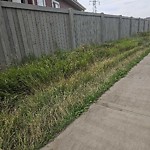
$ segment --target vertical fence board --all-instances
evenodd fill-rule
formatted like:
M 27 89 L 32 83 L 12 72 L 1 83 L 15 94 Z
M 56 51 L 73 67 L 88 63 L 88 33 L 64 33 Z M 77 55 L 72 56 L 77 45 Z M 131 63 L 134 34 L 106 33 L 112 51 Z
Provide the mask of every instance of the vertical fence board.
M 53 13 L 48 15 L 49 29 L 49 34 L 51 38 L 51 48 L 52 46 L 51 52 L 53 53 L 55 50 L 55 44 L 54 44 L 56 37 L 55 36 L 55 32 L 54 28 L 55 24 L 53 20 L 54 18 L 53 14 L 55 13 Z
M 7 29 L 2 32 L 5 32 L 3 36 L 4 36 L 4 35 L 8 37 L 6 37 L 7 41 L 8 42 L 4 42 L 7 43 L 7 47 L 8 46 L 4 53 L 6 53 L 7 57 L 8 60 L 9 58 L 8 63 L 11 63 L 13 59 L 13 56 L 15 52 L 14 50 L 12 38 L 9 25 L 7 14 L 7 12 L 6 8 L 3 8 L 3 14 L 4 20 L 3 20 L 5 24 L 5 29 Z M 1 41 L 2 43 L 2 40 Z
M 47 13 L 46 17 L 47 31 L 48 35 L 49 43 L 50 46 L 48 50 L 48 54 L 52 53 L 54 49 L 53 45 L 53 41 L 52 30 L 52 23 L 50 17 L 51 14 Z
M 105 42 L 105 33 L 106 35 L 105 30 L 105 16 L 102 12 L 101 14 L 101 32 L 102 30 L 101 35 L 101 41 L 102 43 Z
M 30 18 L 31 16 L 32 24 L 32 36 L 33 42 L 32 40 L 33 44 L 33 52 L 36 57 L 39 57 L 40 55 L 40 49 L 38 37 L 37 23 L 35 17 L 35 11 L 31 11 Z
M 65 14 L 63 22 L 64 22 L 64 30 L 65 34 L 64 37 L 66 43 L 66 47 L 67 49 L 71 49 L 69 41 L 70 41 L 70 35 L 69 37 L 70 33 L 68 32 L 69 24 L 70 26 L 69 21 L 69 15 Z M 74 26 L 74 35 L 75 33 L 75 24 Z M 76 46 L 76 40 L 75 42 L 75 48 Z M 75 39 L 75 34 L 74 36 L 74 41 Z M 73 21 L 75 21 L 74 18 Z
M 118 33 L 119 31 L 118 36 L 119 40 L 122 36 L 121 32 L 122 34 L 121 30 L 122 32 L 122 16 L 120 14 L 119 19 L 119 28 Z
M 56 23 L 58 19 L 57 20 L 57 16 L 54 12 L 52 15 L 52 33 L 53 31 L 52 35 L 54 36 L 53 41 L 54 47 L 54 51 L 59 49 L 59 38 L 56 37 L 60 36 L 58 34 L 58 24 Z
M 66 36 L 65 32 L 65 27 L 64 29 L 65 25 L 64 23 L 65 17 L 64 15 L 59 16 L 61 17 L 61 25 L 60 23 L 62 30 L 62 35 L 61 33 L 62 43 L 62 49 L 67 49 L 67 45 L 65 37 Z M 67 38 L 68 37 L 66 37 L 66 38 Z
M 95 18 L 96 20 L 96 42 L 97 44 L 101 44 L 101 17 L 99 16 Z
M 34 34 L 34 29 L 33 31 L 34 24 L 32 22 L 32 13 L 30 12 L 33 12 L 29 10 L 28 12 L 27 10 L 26 16 L 27 22 L 27 26 L 26 26 L 28 31 L 30 32 L 26 34 L 29 34 L 30 42 L 29 40 L 30 46 L 30 50 L 29 55 L 34 55 L 35 53 L 34 54 L 35 49 L 35 45 Z
M 0 33 L 0 71 L 2 67 L 4 67 L 7 63 L 5 57 L 5 53 L 4 48 L 2 44 L 2 38 Z
M 1 54 L 0 59 L 0 69 L 9 63 L 9 59 L 8 54 L 9 48 L 8 43 L 9 45 L 8 38 L 8 37 L 6 33 L 6 29 L 5 22 L 3 14 L 3 11 L 1 5 L 1 1 L 0 3 L 0 41 L 1 39 L 0 45 L 1 51 L 0 49 Z
M 32 56 L 33 50 L 33 45 L 32 41 L 33 43 L 31 36 L 30 25 L 28 19 L 29 21 L 28 16 L 28 9 L 27 11 L 23 10 L 22 11 L 23 21 L 25 29 L 26 35 L 27 40 L 29 49 L 25 50 L 26 57 L 27 56 L 31 54 Z
M 62 30 L 61 25 L 60 21 L 61 23 L 61 19 L 59 15 L 60 14 L 55 14 L 57 19 L 56 23 L 57 25 L 56 32 L 57 30 L 56 38 L 57 36 L 58 46 L 59 51 L 61 49 L 62 51 L 62 36 L 61 38 Z
M 43 18 L 44 20 L 43 16 L 43 12 L 39 12 L 40 26 L 41 35 L 42 41 L 41 42 L 43 47 L 42 50 L 42 54 L 45 54 L 46 46 L 47 48 L 46 43 L 45 31 L 44 26 L 44 22 Z
M 13 9 L 12 12 L 14 23 L 16 35 L 18 42 L 18 44 L 19 52 L 21 56 L 20 56 L 22 60 L 25 56 L 25 50 L 23 44 L 22 36 L 21 35 L 21 31 L 19 23 L 18 14 L 17 16 L 17 11 L 20 11 L 16 9 Z
M 17 37 L 16 30 L 15 26 L 12 11 L 13 13 L 12 9 L 7 9 L 7 12 L 9 24 L 10 29 L 12 34 L 11 34 L 13 42 L 13 44 L 15 52 L 14 60 L 18 60 L 21 61 L 21 55 L 19 47 L 18 38 Z
M 22 11 L 21 10 L 17 10 L 18 22 L 18 23 L 20 27 L 20 32 L 23 43 L 23 49 L 20 50 L 23 51 L 24 55 L 25 57 L 26 55 L 25 51 L 29 51 L 27 40 L 26 33 L 25 34 L 25 29 L 23 21 Z
M 37 37 L 39 49 L 39 56 L 41 56 L 43 47 L 42 46 L 42 42 L 41 31 L 40 26 L 39 22 L 40 24 L 39 15 L 36 10 L 34 13 L 34 14 L 36 25 L 37 33 Z
M 49 47 L 50 47 L 49 43 L 49 39 L 47 29 L 48 29 L 46 19 L 46 13 L 43 13 L 43 24 L 44 28 L 45 40 L 45 54 L 48 55 L 49 54 L 48 50 L 49 52 Z

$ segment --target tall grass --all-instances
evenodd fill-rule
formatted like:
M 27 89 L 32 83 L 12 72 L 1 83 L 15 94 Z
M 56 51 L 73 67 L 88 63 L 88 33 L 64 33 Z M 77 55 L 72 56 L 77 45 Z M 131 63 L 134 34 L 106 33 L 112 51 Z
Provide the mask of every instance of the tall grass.
M 101 47 L 91 46 L 88 47 L 84 46 L 72 52 L 56 52 L 58 53 L 52 56 L 46 56 L 40 59 L 38 59 L 32 62 L 24 64 L 23 66 L 18 67 L 14 67 L 7 70 L 0 74 L 0 95 L 2 100 L 6 99 L 5 98 L 9 99 L 12 103 L 16 101 L 17 98 L 15 94 L 20 95 L 32 94 L 36 91 L 34 90 L 41 87 L 41 84 L 47 84 L 59 81 L 63 78 L 67 78 L 71 76 L 72 74 L 78 70 L 84 70 L 90 65 L 96 61 L 99 61 L 105 58 L 114 56 L 121 53 L 127 49 L 129 49 L 133 48 L 137 46 L 139 42 L 139 41 L 138 37 L 137 39 L 133 39 L 131 40 L 127 39 L 123 41 L 122 40 L 123 44 L 119 43 L 120 42 L 105 44 Z
M 11 68 L 5 71 L 0 74 L 1 107 L 0 120 L 0 142 L 2 149 L 19 149 L 23 150 L 30 149 L 37 149 L 48 142 L 51 139 L 68 124 L 88 108 L 91 103 L 92 103 L 115 82 L 123 76 L 134 65 L 150 52 L 150 42 L 149 34 L 145 34 L 134 38 L 121 40 L 113 43 L 108 43 L 101 46 L 84 46 L 72 52 L 59 52 L 55 55 L 42 58 L 22 65 L 18 67 Z

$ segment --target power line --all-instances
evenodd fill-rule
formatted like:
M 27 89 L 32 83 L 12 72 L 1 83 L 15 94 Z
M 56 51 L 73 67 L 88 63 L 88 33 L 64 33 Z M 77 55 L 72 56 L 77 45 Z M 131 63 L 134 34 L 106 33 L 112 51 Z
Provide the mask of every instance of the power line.
M 92 3 L 93 7 L 93 12 L 96 13 L 97 13 L 97 5 L 100 5 L 100 0 L 90 0 L 89 3 Z

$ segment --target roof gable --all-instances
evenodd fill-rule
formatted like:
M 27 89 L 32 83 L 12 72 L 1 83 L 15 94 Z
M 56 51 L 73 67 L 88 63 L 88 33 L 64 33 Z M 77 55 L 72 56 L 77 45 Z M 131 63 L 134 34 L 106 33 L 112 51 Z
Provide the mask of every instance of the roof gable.
M 66 2 L 71 5 L 75 8 L 81 11 L 84 11 L 86 8 L 80 4 L 77 0 L 63 0 Z

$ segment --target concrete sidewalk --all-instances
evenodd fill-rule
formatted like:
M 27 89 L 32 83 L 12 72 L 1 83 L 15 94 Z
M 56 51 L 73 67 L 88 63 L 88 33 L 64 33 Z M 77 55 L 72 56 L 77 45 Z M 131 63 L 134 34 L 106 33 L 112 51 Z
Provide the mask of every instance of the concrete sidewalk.
M 63 132 L 52 142 L 41 150 L 150 150 L 150 55 L 149 55 L 128 73 L 129 74 L 118 82 L 108 91 L 99 99 L 97 103 L 92 105 L 89 110 L 80 117 L 75 121 Z

